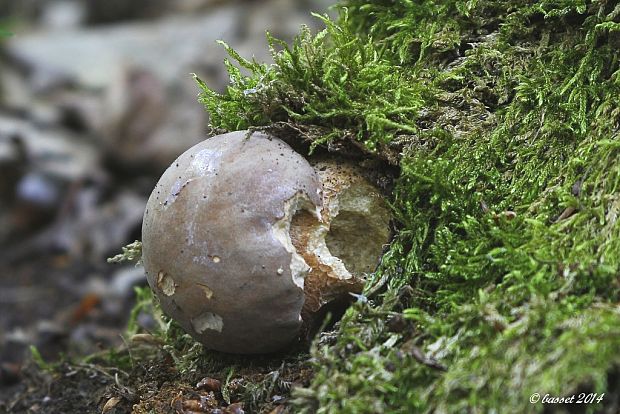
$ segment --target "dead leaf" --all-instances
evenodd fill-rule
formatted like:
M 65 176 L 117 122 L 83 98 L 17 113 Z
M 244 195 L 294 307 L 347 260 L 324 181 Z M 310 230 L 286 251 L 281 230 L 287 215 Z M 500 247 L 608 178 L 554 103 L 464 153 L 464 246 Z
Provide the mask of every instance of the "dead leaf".
M 117 397 L 111 397 L 105 404 L 103 407 L 102 412 L 104 414 L 116 407 L 121 400 L 121 398 Z

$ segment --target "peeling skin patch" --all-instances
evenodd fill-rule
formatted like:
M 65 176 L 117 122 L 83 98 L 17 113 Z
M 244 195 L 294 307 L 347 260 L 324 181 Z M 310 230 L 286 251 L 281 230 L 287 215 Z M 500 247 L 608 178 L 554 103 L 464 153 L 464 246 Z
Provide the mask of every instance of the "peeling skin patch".
M 202 177 L 202 176 L 211 175 L 215 173 L 218 168 L 220 164 L 220 160 L 222 152 L 218 150 L 208 149 L 203 149 L 194 155 L 189 167 L 193 171 L 198 175 Z
M 213 291 L 210 287 L 205 284 L 199 283 L 197 283 L 197 285 L 204 293 L 207 299 L 211 299 L 213 296 Z
M 297 251 L 293 245 L 291 238 L 290 231 L 291 222 L 294 215 L 301 210 L 305 210 L 313 214 L 319 221 L 319 209 L 309 199 L 305 194 L 299 192 L 285 203 L 284 208 L 284 217 L 276 222 L 272 228 L 274 236 L 292 256 L 291 257 L 290 269 L 293 282 L 302 289 L 304 288 L 304 279 L 311 269 L 300 254 Z M 284 272 L 284 269 L 280 268 L 276 273 L 281 276 Z
M 344 280 L 353 278 L 353 275 L 348 271 L 343 262 L 339 257 L 333 255 L 330 251 L 326 243 L 325 239 L 328 233 L 328 227 L 324 225 L 320 225 L 308 230 L 307 251 L 312 253 L 318 260 L 320 264 L 327 266 L 332 269 L 331 276 L 335 276 L 340 279 Z
M 354 275 L 349 272 L 340 258 L 332 254 L 327 245 L 325 239 L 329 229 L 329 225 L 317 221 L 306 212 L 299 212 L 293 218 L 291 225 L 291 238 L 296 250 L 300 252 L 311 268 L 311 275 L 323 274 L 327 277 L 337 280 L 345 281 L 355 279 Z
M 165 272 L 161 271 L 158 274 L 157 283 L 157 287 L 167 296 L 172 296 L 175 292 L 176 287 L 173 278 L 168 275 Z
M 175 181 L 170 193 L 167 197 L 163 203 L 164 210 L 166 209 L 175 202 L 181 192 L 190 182 L 195 179 L 189 179 L 184 182 L 180 180 Z
M 163 207 L 167 208 L 174 203 L 184 188 L 191 182 L 202 177 L 215 174 L 220 164 L 221 151 L 205 149 L 196 153 L 188 167 L 195 177 L 187 179 L 186 181 L 176 180 L 171 189 L 169 194 L 163 202 Z
M 214 313 L 210 312 L 206 312 L 196 317 L 191 319 L 191 324 L 193 328 L 197 333 L 201 334 L 208 330 L 213 330 L 218 332 L 222 331 L 224 325 L 222 317 Z

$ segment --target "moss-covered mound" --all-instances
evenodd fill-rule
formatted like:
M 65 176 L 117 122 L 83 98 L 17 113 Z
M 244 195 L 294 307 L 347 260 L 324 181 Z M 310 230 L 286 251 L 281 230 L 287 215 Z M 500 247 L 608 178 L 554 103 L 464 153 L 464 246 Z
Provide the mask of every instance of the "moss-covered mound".
M 274 66 L 247 61 L 230 51 L 249 76 L 228 63 L 232 83 L 224 94 L 216 94 L 201 82 L 214 129 L 231 130 L 265 126 L 285 132 L 316 147 L 361 154 L 400 167 L 391 200 L 400 228 L 363 297 L 341 320 L 337 338 L 317 343 L 312 350 L 316 369 L 311 387 L 294 390 L 296 412 L 410 413 L 415 412 L 535 412 L 566 407 L 529 403 L 532 393 L 561 397 L 590 392 L 605 396 L 582 409 L 615 411 L 620 405 L 620 92 L 620 3 L 610 0 L 548 0 L 536 2 L 517 0 L 345 0 L 337 23 L 324 18 L 327 30 L 315 35 L 304 29 L 290 49 L 272 38 Z

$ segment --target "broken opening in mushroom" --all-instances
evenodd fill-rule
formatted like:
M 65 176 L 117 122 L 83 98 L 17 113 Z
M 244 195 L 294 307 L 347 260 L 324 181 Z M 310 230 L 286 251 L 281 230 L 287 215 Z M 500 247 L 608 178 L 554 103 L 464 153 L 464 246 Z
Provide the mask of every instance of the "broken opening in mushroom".
M 305 194 L 299 192 L 284 204 L 284 217 L 276 222 L 273 226 L 273 233 L 276 238 L 292 256 L 290 266 L 291 276 L 295 284 L 302 289 L 304 289 L 304 279 L 311 270 L 311 266 L 303 259 L 306 259 L 300 254 L 291 237 L 291 225 L 295 217 L 302 212 L 308 215 L 314 222 L 319 223 L 319 211 L 312 203 Z M 282 268 L 278 268 L 277 274 L 281 276 L 284 272 Z
M 388 224 L 390 220 L 389 212 L 373 187 L 366 183 L 360 183 L 345 190 L 338 196 L 338 214 L 332 218 L 329 230 L 325 237 L 325 243 L 327 248 L 332 255 L 338 257 L 344 264 L 348 271 L 359 277 L 374 271 L 377 265 L 384 247 L 384 243 L 390 238 L 390 230 Z
M 291 219 L 289 231 L 292 246 L 310 268 L 304 280 L 305 303 L 302 315 L 304 319 L 323 319 L 327 313 L 323 308 L 337 302 L 338 312 L 329 312 L 338 320 L 350 302 L 350 292 L 361 293 L 365 274 L 374 271 L 386 242 L 389 238 L 389 211 L 373 186 L 364 182 L 350 186 L 337 195 L 337 199 L 330 199 L 329 211 L 324 211 L 325 221 L 319 220 L 317 216 L 306 209 L 296 209 Z
M 321 331 L 325 332 L 333 330 L 337 322 L 339 322 L 349 307 L 356 301 L 355 297 L 349 294 L 341 294 L 328 303 L 324 304 L 312 317 L 310 321 L 306 321 L 305 332 L 305 336 L 310 342 Z

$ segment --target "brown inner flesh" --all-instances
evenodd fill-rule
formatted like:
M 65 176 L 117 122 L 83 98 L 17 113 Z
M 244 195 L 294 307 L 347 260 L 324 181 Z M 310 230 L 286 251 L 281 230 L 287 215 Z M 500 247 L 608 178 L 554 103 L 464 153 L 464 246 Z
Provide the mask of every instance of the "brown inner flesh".
M 292 243 L 297 251 L 311 268 L 304 282 L 305 301 L 302 312 L 302 318 L 306 321 L 308 316 L 316 312 L 325 304 L 349 292 L 353 292 L 360 293 L 363 287 L 363 281 L 357 278 L 342 279 L 331 267 L 320 262 L 317 257 L 308 248 L 310 239 L 311 229 L 320 226 L 320 222 L 310 213 L 302 210 L 296 213 L 291 221 L 290 234 Z

